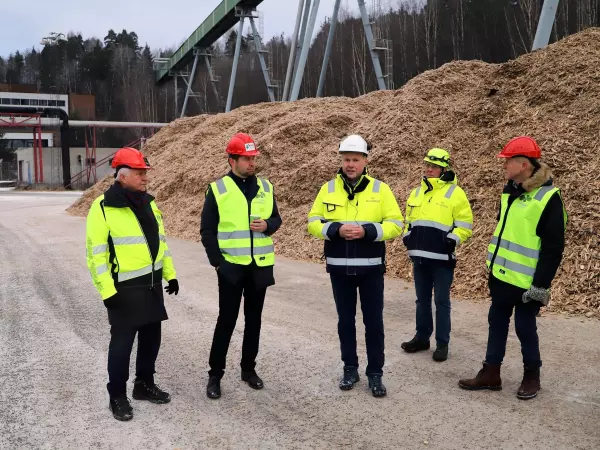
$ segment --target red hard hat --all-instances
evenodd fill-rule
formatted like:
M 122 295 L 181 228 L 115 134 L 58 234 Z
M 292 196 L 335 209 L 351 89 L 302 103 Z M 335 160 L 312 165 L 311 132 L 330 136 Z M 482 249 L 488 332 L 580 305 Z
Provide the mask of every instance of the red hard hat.
M 526 136 L 520 136 L 509 141 L 498 155 L 499 158 L 510 158 L 518 156 L 522 156 L 535 159 L 541 158 L 541 149 L 533 138 Z
M 230 155 L 255 156 L 260 154 L 252 137 L 247 134 L 243 133 L 238 133 L 232 137 L 229 142 L 226 149 L 226 153 Z
M 114 156 L 111 166 L 113 168 L 124 166 L 134 169 L 151 169 L 151 168 L 147 160 L 139 150 L 129 147 L 125 147 L 118 150 Z

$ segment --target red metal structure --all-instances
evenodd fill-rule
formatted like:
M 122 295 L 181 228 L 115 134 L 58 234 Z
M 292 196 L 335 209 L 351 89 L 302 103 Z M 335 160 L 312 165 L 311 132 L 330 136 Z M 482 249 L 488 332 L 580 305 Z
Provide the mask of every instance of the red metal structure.
M 43 183 L 44 179 L 43 174 L 43 159 L 42 136 L 41 114 L 19 113 L 3 113 L 0 117 L 0 128 L 32 128 L 34 137 L 33 141 L 34 163 L 34 179 L 35 183 Z

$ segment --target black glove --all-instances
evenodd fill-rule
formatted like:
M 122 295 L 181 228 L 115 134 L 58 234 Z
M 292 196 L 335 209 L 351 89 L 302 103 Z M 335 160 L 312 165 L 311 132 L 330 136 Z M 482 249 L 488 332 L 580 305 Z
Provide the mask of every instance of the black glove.
M 173 279 L 169 281 L 168 282 L 168 286 L 165 286 L 165 290 L 169 295 L 173 294 L 177 295 L 179 291 L 179 285 L 177 279 Z
M 104 306 L 108 309 L 114 309 L 116 306 L 117 301 L 118 303 L 118 293 L 108 298 L 103 301 Z
M 408 243 L 410 236 L 411 235 L 406 235 L 402 237 L 403 244 L 407 247 L 408 247 Z

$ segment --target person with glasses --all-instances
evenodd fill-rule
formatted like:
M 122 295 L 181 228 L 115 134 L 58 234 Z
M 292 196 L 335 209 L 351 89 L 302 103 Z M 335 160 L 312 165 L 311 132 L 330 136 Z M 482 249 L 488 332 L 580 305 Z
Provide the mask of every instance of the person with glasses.
M 438 362 L 447 361 L 451 328 L 451 312 L 450 291 L 453 280 L 456 263 L 456 248 L 472 236 L 473 216 L 469 201 L 464 191 L 458 186 L 456 175 L 450 168 L 450 154 L 446 150 L 439 148 L 432 148 L 425 157 L 424 175 L 419 186 L 412 191 L 407 201 L 406 224 L 403 240 L 413 264 L 413 271 L 416 293 L 416 335 L 409 341 L 401 344 L 401 348 L 409 354 L 430 349 L 430 338 L 434 331 L 432 309 L 432 290 L 435 294 L 436 315 L 435 326 L 436 349 L 433 354 L 433 359 Z
M 366 168 L 371 145 L 359 135 L 350 135 L 341 142 L 338 149 L 341 159 L 341 167 L 334 178 L 322 186 L 308 216 L 308 230 L 311 235 L 324 241 L 324 252 L 326 259 L 326 270 L 330 275 L 338 319 L 338 332 L 341 348 L 341 358 L 344 364 L 343 376 L 339 384 L 341 390 L 350 390 L 359 380 L 355 317 L 358 291 L 360 295 L 361 306 L 365 328 L 368 365 L 366 371 L 369 387 L 374 397 L 384 397 L 387 392 L 382 382 L 384 359 L 384 335 L 383 312 L 384 301 L 385 241 L 399 236 L 403 229 L 403 218 L 395 197 L 388 185 L 370 176 Z

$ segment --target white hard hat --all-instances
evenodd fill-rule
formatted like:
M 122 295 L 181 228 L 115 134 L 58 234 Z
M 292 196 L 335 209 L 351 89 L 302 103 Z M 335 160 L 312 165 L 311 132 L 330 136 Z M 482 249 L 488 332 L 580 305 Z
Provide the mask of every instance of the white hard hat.
M 359 135 L 349 135 L 340 142 L 339 149 L 339 153 L 350 152 L 362 153 L 368 155 L 371 149 L 371 145 L 363 138 Z

